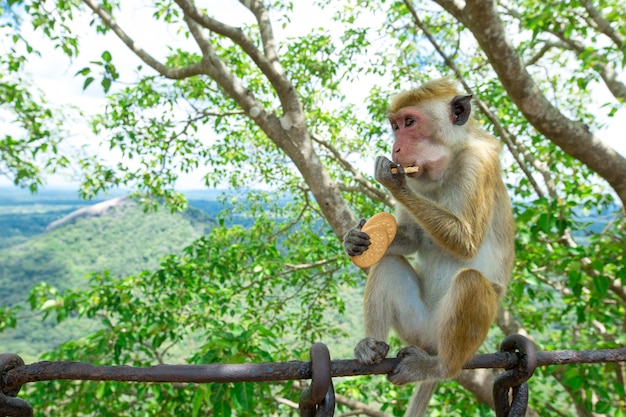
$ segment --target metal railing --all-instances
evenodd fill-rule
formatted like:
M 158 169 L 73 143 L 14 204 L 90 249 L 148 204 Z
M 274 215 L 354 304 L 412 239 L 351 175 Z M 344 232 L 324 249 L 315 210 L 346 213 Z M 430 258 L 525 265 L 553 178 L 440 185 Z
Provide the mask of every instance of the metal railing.
M 331 360 L 328 348 L 322 343 L 316 343 L 311 348 L 311 361 L 295 361 L 275 363 L 185 365 L 159 365 L 147 367 L 119 366 L 100 366 L 78 362 L 54 362 L 44 361 L 26 365 L 19 356 L 11 353 L 0 354 L 0 416 L 29 417 L 33 415 L 33 409 L 27 401 L 17 397 L 22 386 L 28 383 L 53 380 L 115 381 L 165 383 L 187 382 L 210 383 L 277 381 L 311 379 L 311 385 L 300 395 L 300 415 L 304 417 L 322 417 L 333 416 L 335 405 L 332 377 L 339 377 L 378 374 L 386 374 L 392 371 L 399 362 L 398 358 L 388 358 L 377 364 L 365 366 L 354 360 Z M 626 362 L 626 348 L 582 351 L 566 350 L 537 352 L 532 342 L 520 335 L 509 335 L 502 343 L 500 352 L 476 355 L 465 365 L 464 369 L 491 368 L 502 368 L 506 370 L 496 378 L 494 385 L 494 398 L 497 417 L 524 417 L 528 401 L 528 391 L 527 382 L 537 366 L 609 362 Z

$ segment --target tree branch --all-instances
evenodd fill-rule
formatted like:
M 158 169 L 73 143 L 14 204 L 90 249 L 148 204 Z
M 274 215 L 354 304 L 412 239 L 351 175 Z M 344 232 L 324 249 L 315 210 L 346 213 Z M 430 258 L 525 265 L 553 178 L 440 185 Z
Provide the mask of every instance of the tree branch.
M 374 408 L 364 403 L 357 401 L 336 393 L 335 396 L 335 401 L 339 404 L 345 405 L 347 407 L 353 410 L 359 410 L 361 414 L 372 417 L 389 417 L 391 416 Z M 303 390 L 307 387 L 300 381 L 294 381 L 293 387 L 299 390 Z
M 466 2 L 462 0 L 436 0 L 435 2 L 445 9 L 449 13 L 454 17 L 461 23 L 463 19 L 463 12 L 466 6 Z
M 544 195 L 543 191 L 522 159 L 521 152 L 535 167 L 543 176 L 549 190 L 554 182 L 548 167 L 539 163 L 526 148 L 517 139 L 511 132 L 502 125 L 497 117 L 482 100 L 476 97 L 475 101 L 481 111 L 489 120 L 493 124 L 496 131 L 507 147 L 539 197 Z M 447 66 L 452 69 L 468 93 L 477 97 L 464 78 L 461 71 L 452 58 L 447 55 L 440 46 L 431 32 L 421 20 L 416 10 L 409 0 L 403 0 L 411 14 L 415 23 L 422 31 L 436 51 L 442 58 Z
M 540 50 L 532 57 L 530 59 L 526 60 L 525 65 L 528 66 L 536 65 L 538 62 L 550 49 L 564 46 L 560 43 L 554 42 L 544 42 L 544 44 Z
M 203 61 L 205 64 L 205 73 L 211 77 L 244 111 L 251 119 L 255 120 L 264 131 L 276 141 L 283 136 L 281 134 L 280 123 L 277 117 L 266 112 L 262 104 L 257 101 L 247 88 L 243 86 L 240 80 L 233 75 L 217 54 L 211 43 L 202 30 L 199 24 L 194 20 L 185 15 L 185 20 L 203 55 Z
M 254 7 L 251 10 L 260 21 L 262 41 L 268 55 L 264 55 L 244 33 L 241 29 L 230 26 L 216 20 L 199 10 L 193 2 L 188 0 L 175 0 L 184 12 L 188 16 L 203 27 L 215 33 L 229 38 L 247 54 L 270 82 L 276 91 L 283 107 L 287 111 L 300 109 L 294 89 L 290 81 L 285 77 L 285 73 L 278 59 L 269 16 L 263 6 L 254 1 L 241 1 L 247 7 Z
M 358 410 L 360 415 L 361 414 L 372 417 L 389 417 L 391 416 L 374 408 L 362 402 L 354 400 L 340 394 L 335 394 L 335 399 L 338 404 L 344 405 L 356 411 Z
M 144 62 L 155 70 L 164 77 L 172 79 L 180 79 L 204 73 L 203 63 L 195 63 L 184 67 L 178 68 L 168 67 L 156 59 L 138 45 L 135 42 L 116 22 L 115 20 L 102 6 L 95 4 L 93 0 L 82 0 L 94 13 L 100 17 L 106 26 L 110 28 L 127 47 L 132 51 Z
M 261 39 L 264 49 L 265 56 L 270 63 L 274 66 L 274 70 L 282 76 L 284 76 L 284 71 L 279 61 L 279 57 L 277 49 L 277 44 L 274 36 L 268 11 L 263 4 L 263 2 L 258 0 L 240 0 L 243 5 L 245 6 L 254 14 L 260 29 Z
M 277 396 L 273 396 L 274 400 L 279 404 L 282 404 L 287 406 L 295 410 L 299 410 L 299 404 L 287 399 Z
M 498 14 L 494 0 L 468 0 L 462 14 L 457 12 L 455 17 L 470 30 L 481 47 L 510 97 L 529 122 L 541 133 L 570 155 L 586 165 L 605 179 L 613 188 L 622 202 L 623 207 L 626 207 L 626 159 L 589 131 L 588 127 L 581 122 L 569 119 L 553 106 L 540 90 L 525 67 L 516 50 L 507 37 L 503 24 Z M 450 7 L 451 0 L 433 0 L 445 8 Z
M 185 13 L 187 23 L 192 34 L 200 46 L 206 61 L 206 73 L 217 82 L 222 89 L 243 108 L 247 115 L 254 120 L 269 138 L 292 160 L 309 187 L 326 219 L 338 237 L 342 238 L 356 221 L 345 201 L 338 191 L 338 186 L 332 179 L 313 148 L 300 102 L 295 89 L 289 80 L 283 73 L 278 61 L 274 61 L 271 66 L 266 58 L 240 30 L 223 24 L 202 13 L 188 0 L 175 0 Z M 281 118 L 266 112 L 254 97 L 228 69 L 216 53 L 210 42 L 203 32 L 202 27 L 227 37 L 241 47 L 254 61 L 277 92 L 282 105 L 284 114 Z M 265 37 L 270 37 L 271 32 L 264 28 Z M 266 44 L 271 44 L 270 39 L 265 39 Z M 269 25 L 269 21 L 263 20 L 264 24 Z
M 394 206 L 393 202 L 388 193 L 383 192 L 372 185 L 372 183 L 368 180 L 348 161 L 344 158 L 338 150 L 327 141 L 324 140 L 313 134 L 310 135 L 312 139 L 330 151 L 338 162 L 348 171 L 353 175 L 356 182 L 363 187 L 359 190 L 364 192 L 371 199 L 382 202 L 389 207 L 393 207 Z
M 587 52 L 593 60 L 593 67 L 598 67 L 600 75 L 610 92 L 617 98 L 626 101 L 626 84 L 620 81 L 619 77 L 615 70 L 615 65 L 611 62 L 605 62 L 605 59 L 596 51 L 588 47 L 581 41 L 573 39 L 567 37 L 563 32 L 559 31 L 560 32 L 551 32 L 563 42 L 563 47 L 572 51 L 579 55 Z
M 200 25 L 210 31 L 228 38 L 232 40 L 237 45 L 250 57 L 265 74 L 265 70 L 271 70 L 269 63 L 263 55 L 249 38 L 243 32 L 240 28 L 232 27 L 212 18 L 198 9 L 193 1 L 186 0 L 175 0 L 176 4 L 182 9 L 184 13 Z
M 611 39 L 617 47 L 621 50 L 624 46 L 626 41 L 625 37 L 611 26 L 608 21 L 604 18 L 593 4 L 588 0 L 580 0 L 580 2 L 596 25 L 597 29 Z

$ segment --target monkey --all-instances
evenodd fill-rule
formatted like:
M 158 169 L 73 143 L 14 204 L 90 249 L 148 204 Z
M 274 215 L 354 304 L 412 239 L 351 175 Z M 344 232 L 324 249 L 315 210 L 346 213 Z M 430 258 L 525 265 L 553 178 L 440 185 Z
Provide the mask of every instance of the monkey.
M 401 362 L 386 376 L 395 385 L 421 381 L 405 415 L 409 417 L 423 416 L 438 381 L 455 377 L 482 344 L 495 318 L 499 302 L 505 294 L 513 267 L 515 254 L 514 241 L 515 227 L 510 200 L 503 180 L 499 157 L 501 150 L 500 142 L 481 128 L 471 114 L 471 96 L 459 93 L 454 79 L 448 77 L 430 81 L 417 88 L 391 96 L 388 117 L 395 138 L 390 159 L 384 156 L 376 157 L 374 176 L 376 180 L 390 192 L 396 202 L 397 233 L 381 260 L 369 269 L 364 295 L 365 336 L 354 348 L 355 357 L 361 364 L 375 364 L 385 358 L 389 349 L 387 342 L 390 330 L 394 330 L 406 346 L 397 355 Z M 343 247 L 349 256 L 363 254 L 371 243 L 368 235 L 361 231 L 362 222 L 344 236 Z M 406 173 L 404 167 L 418 167 L 418 173 Z M 410 263 L 408 256 L 416 258 Z

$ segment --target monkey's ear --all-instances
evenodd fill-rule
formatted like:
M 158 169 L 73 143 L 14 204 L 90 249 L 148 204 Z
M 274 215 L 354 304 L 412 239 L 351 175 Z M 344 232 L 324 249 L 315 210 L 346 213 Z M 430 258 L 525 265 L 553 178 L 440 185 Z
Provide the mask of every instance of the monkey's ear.
M 472 95 L 458 95 L 453 98 L 451 102 L 451 113 L 452 123 L 456 125 L 464 125 L 468 121 L 471 111 L 471 101 Z

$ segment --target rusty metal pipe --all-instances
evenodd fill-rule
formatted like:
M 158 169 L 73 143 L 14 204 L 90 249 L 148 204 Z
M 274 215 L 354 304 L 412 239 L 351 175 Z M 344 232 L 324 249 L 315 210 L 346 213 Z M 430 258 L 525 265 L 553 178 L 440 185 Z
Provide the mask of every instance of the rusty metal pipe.
M 3 376 L 3 386 L 7 389 L 16 388 L 26 383 L 51 380 L 77 380 L 155 382 L 159 383 L 174 382 L 194 382 L 198 383 L 215 382 L 219 383 L 245 381 L 257 382 L 262 381 L 279 381 L 299 379 L 312 379 L 311 362 L 295 361 L 275 363 L 227 364 L 187 365 L 158 365 L 147 367 L 117 366 L 100 366 L 77 362 L 51 362 L 43 361 L 16 367 L 5 372 Z M 537 352 L 537 365 L 612 362 L 626 362 L 626 348 L 580 351 L 565 350 L 557 351 Z M 389 358 L 376 365 L 365 366 L 354 360 L 335 360 L 331 362 L 331 377 L 377 374 L 386 374 L 393 370 L 399 361 L 395 358 Z M 518 356 L 514 353 L 506 352 L 476 355 L 465 365 L 465 369 L 488 368 L 512 368 L 518 363 Z

